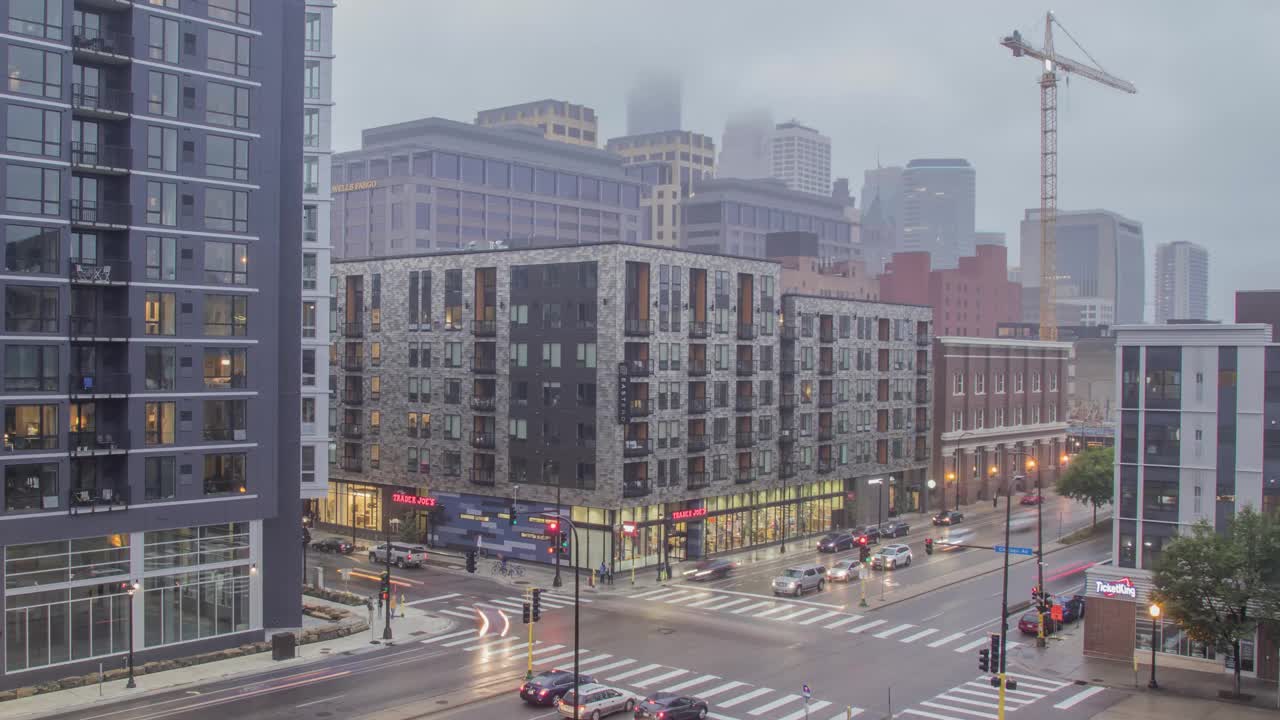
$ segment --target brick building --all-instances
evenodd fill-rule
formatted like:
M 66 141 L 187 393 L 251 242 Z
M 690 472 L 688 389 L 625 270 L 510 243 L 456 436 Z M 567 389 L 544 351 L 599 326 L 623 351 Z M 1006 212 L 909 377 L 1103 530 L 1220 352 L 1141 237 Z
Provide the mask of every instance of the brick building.
M 934 311 L 935 325 L 940 335 L 995 338 L 999 323 L 1018 321 L 1021 316 L 1021 287 L 1008 279 L 1007 250 L 1003 245 L 983 244 L 977 246 L 975 256 L 960 257 L 958 267 L 951 269 L 932 269 L 928 252 L 895 253 L 879 280 L 881 301 L 888 302 L 930 305 Z

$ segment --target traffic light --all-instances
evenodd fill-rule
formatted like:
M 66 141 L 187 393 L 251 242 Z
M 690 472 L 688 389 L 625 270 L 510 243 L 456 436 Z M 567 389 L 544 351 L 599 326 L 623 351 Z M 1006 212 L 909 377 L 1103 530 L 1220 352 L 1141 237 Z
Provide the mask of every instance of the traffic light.
M 532 618 L 535 623 L 541 619 L 541 599 L 542 589 L 535 588 L 531 590 L 532 600 Z
M 531 613 L 530 604 L 526 602 L 522 604 L 522 622 L 525 624 L 529 624 L 531 621 Z
M 514 527 L 517 523 L 517 508 L 514 502 L 509 506 L 509 524 Z
M 568 533 L 561 532 L 559 536 L 558 547 L 560 552 L 566 555 L 569 553 L 569 537 Z
M 986 648 L 981 648 L 979 651 L 979 669 L 983 672 L 988 672 L 990 669 L 990 650 Z
M 384 595 L 390 592 L 390 573 L 385 571 L 381 574 L 380 581 L 380 590 Z
M 465 553 L 466 561 L 466 571 L 473 574 L 477 571 L 476 551 L 470 550 Z
M 932 538 L 925 538 L 924 545 L 925 551 L 927 555 L 932 555 L 934 551 Z
M 864 543 L 859 545 L 859 558 L 860 562 L 868 562 L 870 558 L 870 550 L 868 546 Z
M 997 632 L 989 635 L 989 654 L 991 671 L 997 673 L 1001 672 L 1001 653 L 1000 636 Z
M 558 520 L 549 520 L 546 524 L 547 533 L 554 539 L 560 532 L 560 524 Z

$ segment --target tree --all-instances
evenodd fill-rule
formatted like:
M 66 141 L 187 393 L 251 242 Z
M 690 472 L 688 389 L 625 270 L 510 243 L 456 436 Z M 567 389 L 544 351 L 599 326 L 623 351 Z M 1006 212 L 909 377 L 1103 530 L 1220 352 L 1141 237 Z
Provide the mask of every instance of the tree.
M 1076 455 L 1069 464 L 1065 472 L 1060 475 L 1055 487 L 1059 494 L 1092 506 L 1093 510 L 1093 525 L 1096 526 L 1098 508 L 1111 503 L 1113 499 L 1114 448 L 1089 448 Z
M 1152 600 L 1161 606 L 1164 616 L 1177 623 L 1188 636 L 1234 658 L 1234 693 L 1240 695 L 1240 640 L 1252 635 L 1260 618 L 1275 618 L 1280 606 L 1280 523 L 1273 516 L 1259 514 L 1246 507 L 1229 520 L 1224 532 L 1220 532 L 1203 520 L 1194 527 L 1191 534 L 1178 537 L 1165 546 L 1154 568 Z

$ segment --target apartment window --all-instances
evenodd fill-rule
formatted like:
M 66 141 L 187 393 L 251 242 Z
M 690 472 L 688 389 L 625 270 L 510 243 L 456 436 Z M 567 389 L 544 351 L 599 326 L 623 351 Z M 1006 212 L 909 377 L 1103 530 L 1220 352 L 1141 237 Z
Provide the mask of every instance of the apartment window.
M 964 373 L 960 372 L 955 372 L 953 375 L 953 394 L 958 396 L 964 394 Z
M 178 97 L 179 80 L 177 75 L 169 73 L 154 71 L 148 71 L 148 112 L 154 115 L 173 117 L 178 117 Z
M 208 0 L 208 17 L 240 25 L 250 26 L 251 19 L 250 12 L 251 0 Z M 310 14 L 307 19 L 310 20 Z
M 958 431 L 963 430 L 963 411 L 959 410 L 952 410 L 952 424 L 951 431 Z
M 304 290 L 316 290 L 318 277 L 317 261 L 317 257 L 315 253 L 303 253 L 303 260 L 302 285 Z
M 245 77 L 250 77 L 250 37 L 209 28 L 207 36 L 207 70 Z
M 462 344 L 459 342 L 446 342 L 444 345 L 444 366 L 450 368 L 458 368 L 462 367 Z
M 212 454 L 204 456 L 204 472 L 203 483 L 205 495 L 233 493 L 237 492 L 242 493 L 247 490 L 247 482 L 245 474 L 246 454 L 242 453 L 230 453 L 226 454 Z
M 148 181 L 146 185 L 146 223 L 152 225 L 177 226 L 177 187 L 175 183 Z
M 236 180 L 249 180 L 249 141 L 246 139 L 209 135 L 206 140 L 206 173 L 209 177 Z
M 307 52 L 320 52 L 322 48 L 322 16 L 318 13 L 306 13 L 305 18 L 304 43 L 304 50 Z
M 207 241 L 204 245 L 204 282 L 227 285 L 247 285 L 247 244 Z M 304 255 L 311 260 L 311 276 L 309 288 L 306 283 L 306 264 L 304 261 L 304 288 L 315 289 L 316 285 L 315 270 L 315 255 Z
M 176 347 L 148 346 L 144 348 L 145 387 L 146 391 L 164 391 L 173 390 L 176 386 Z
M 147 279 L 173 280 L 176 276 L 176 239 L 172 237 L 154 236 L 146 236 L 146 257 L 145 274 Z
M 973 385 L 973 391 L 975 395 L 981 395 L 985 394 L 985 373 L 979 372 L 974 374 Z
M 62 54 L 57 52 L 49 52 L 18 45 L 10 45 L 8 49 L 8 87 L 10 91 L 21 94 L 52 98 L 62 98 Z
M 177 172 L 177 129 L 154 126 L 147 126 L 147 133 L 148 140 L 147 149 L 147 169 L 169 172 Z
M 245 129 L 250 127 L 250 94 L 248 88 L 233 86 L 215 82 L 208 82 L 206 89 L 206 121 L 211 124 Z
M 317 61 L 306 61 L 304 69 L 304 97 L 307 99 L 319 99 L 321 95 L 321 64 Z
M 1024 373 L 1020 371 L 1015 373 L 1014 380 L 1014 393 L 1020 393 L 1024 392 Z
M 561 367 L 561 345 L 558 343 L 542 343 L 542 365 L 545 367 Z
M 61 242 L 61 233 L 58 229 L 19 225 L 8 225 L 5 229 L 5 250 L 4 267 L 6 272 L 31 273 L 58 273 L 58 249 Z
M 307 194 L 318 194 L 320 186 L 320 166 L 318 157 L 308 157 L 304 158 L 303 172 L 303 192 Z
M 176 334 L 176 294 L 168 292 L 147 292 L 144 296 L 144 334 L 149 335 L 164 335 L 171 336 Z
M 176 460 L 175 456 L 164 456 L 160 457 L 147 457 L 144 461 L 144 485 L 145 499 L 149 501 L 168 499 L 175 497 Z
M 219 295 L 211 295 L 205 296 L 204 307 L 204 334 L 211 336 L 245 336 L 247 332 L 247 298 L 243 296 Z
M 1058 390 L 1058 375 L 1057 371 L 1050 371 L 1049 376 L 1049 391 L 1054 392 Z
M 597 367 L 596 360 L 596 343 L 577 343 L 576 359 L 578 367 L 593 368 Z
M 312 445 L 304 445 L 301 449 L 301 482 L 306 483 L 314 483 L 316 478 L 316 446 Z
M 304 301 L 302 304 L 302 338 L 315 338 L 317 331 L 316 327 L 317 313 L 316 301 Z
M 314 148 L 318 148 L 320 144 L 320 111 L 316 108 L 304 108 L 304 147 Z
M 511 347 L 510 355 L 512 367 L 528 367 L 528 343 L 513 343 Z
M 1039 371 L 1035 371 L 1033 370 L 1031 374 L 1032 382 L 1032 392 L 1041 392 L 1041 376 Z
M 461 416 L 457 415 L 444 415 L 444 435 L 446 439 L 454 440 L 458 440 L 462 438 L 461 423 Z
M 973 424 L 973 429 L 978 430 L 985 428 L 985 412 L 982 408 L 974 411 Z M 895 421 L 895 429 L 898 429 L 898 425 Z
M 1013 410 L 1013 423 L 1015 426 L 1019 426 L 1023 425 L 1023 407 L 1015 407 Z
M 203 404 L 203 440 L 208 441 L 243 441 L 246 437 L 246 400 L 206 400 Z
M 57 111 L 40 109 L 19 105 L 9 105 L 7 109 L 6 138 L 7 151 L 52 157 L 61 157 L 61 113 Z
M 16 165 L 11 164 L 6 167 L 6 208 L 13 212 L 48 215 L 59 215 L 61 211 L 61 175 L 59 170 Z
M 319 208 L 315 205 L 304 205 L 303 212 L 303 240 L 309 242 L 318 242 L 319 238 Z
M 151 15 L 149 21 L 148 59 L 174 64 L 179 63 L 179 21 L 155 15 Z
M 561 384 L 558 382 L 542 382 L 543 398 L 543 405 L 547 407 L 554 407 L 558 406 L 561 392 Z
M 4 387 L 6 391 L 57 391 L 59 386 L 58 370 L 59 354 L 57 346 L 24 346 L 10 345 L 5 348 L 5 364 Z
M 994 373 L 995 389 L 995 394 L 1005 394 L 1005 381 L 1006 377 L 1004 372 Z
M 236 191 L 219 188 L 205 188 L 205 227 L 211 230 L 219 230 L 244 233 L 248 231 L 248 193 L 244 191 Z
M 144 423 L 145 445 L 152 446 L 173 444 L 175 440 L 174 428 L 175 424 L 176 402 L 146 402 L 144 409 Z
M 214 389 L 230 389 L 246 387 L 246 349 L 204 349 L 203 354 L 204 387 Z M 312 352 L 310 374 L 314 375 L 314 350 Z M 304 373 L 308 370 L 304 367 Z
M 63 0 L 11 0 L 9 4 L 9 31 L 14 33 L 53 40 L 61 40 L 63 36 Z

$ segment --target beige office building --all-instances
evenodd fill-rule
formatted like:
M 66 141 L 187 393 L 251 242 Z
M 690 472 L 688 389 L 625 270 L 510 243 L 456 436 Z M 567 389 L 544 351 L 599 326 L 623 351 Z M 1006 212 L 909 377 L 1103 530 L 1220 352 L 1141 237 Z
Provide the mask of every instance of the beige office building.
M 653 187 L 647 196 L 642 196 L 641 205 L 650 214 L 651 232 L 649 243 L 679 247 L 680 201 L 696 189 L 698 182 L 715 177 L 715 144 L 710 136 L 687 131 L 671 130 L 659 132 L 613 138 L 607 141 L 606 149 L 625 157 L 625 172 Z
M 493 127 L 519 125 L 538 127 L 547 139 L 593 148 L 597 146 L 598 119 L 595 110 L 589 107 L 558 100 L 546 99 L 521 104 L 479 111 L 476 116 L 475 125 Z

